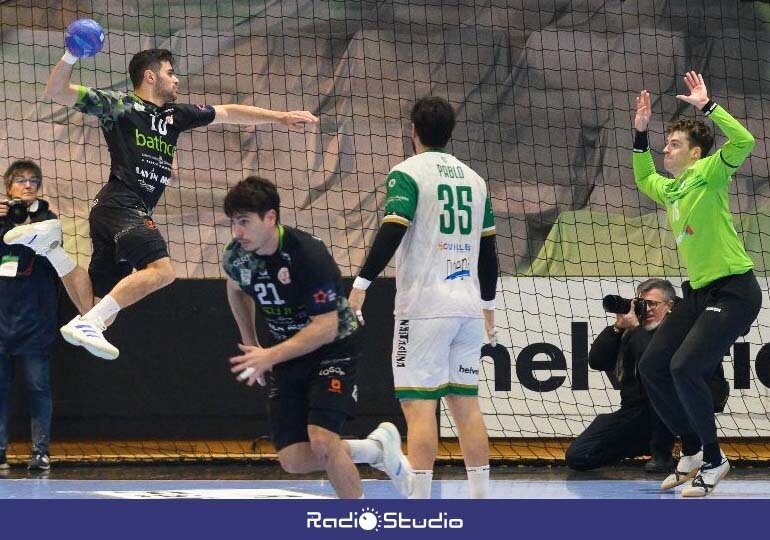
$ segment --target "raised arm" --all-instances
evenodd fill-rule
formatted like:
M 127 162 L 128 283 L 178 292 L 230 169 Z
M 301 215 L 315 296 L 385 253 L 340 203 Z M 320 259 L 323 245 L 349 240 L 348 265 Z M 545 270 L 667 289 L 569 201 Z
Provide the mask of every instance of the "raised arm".
M 636 97 L 636 111 L 634 120 L 633 169 L 635 181 L 639 190 L 658 203 L 665 204 L 665 187 L 671 181 L 657 173 L 649 147 L 647 128 L 651 115 L 651 99 L 648 91 L 644 90 Z
M 727 167 L 734 169 L 739 167 L 752 151 L 755 143 L 753 135 L 738 121 L 723 108 L 712 101 L 709 97 L 706 85 L 701 74 L 691 71 L 686 74 L 684 78 L 685 83 L 691 93 L 687 95 L 676 95 L 677 98 L 698 108 L 713 120 L 722 131 L 728 139 L 727 143 L 720 149 L 721 159 Z
M 228 104 L 214 106 L 217 115 L 211 124 L 225 124 L 252 125 L 268 123 L 280 123 L 292 129 L 300 129 L 304 124 L 313 123 L 317 123 L 319 119 L 311 113 L 307 111 L 290 111 L 286 112 L 269 110 L 253 106 L 234 104 Z
M 74 64 L 78 59 L 66 51 L 65 54 L 54 67 L 48 79 L 45 91 L 45 97 L 49 98 L 60 105 L 69 106 L 73 106 L 77 101 L 80 86 L 71 83 L 71 77 Z

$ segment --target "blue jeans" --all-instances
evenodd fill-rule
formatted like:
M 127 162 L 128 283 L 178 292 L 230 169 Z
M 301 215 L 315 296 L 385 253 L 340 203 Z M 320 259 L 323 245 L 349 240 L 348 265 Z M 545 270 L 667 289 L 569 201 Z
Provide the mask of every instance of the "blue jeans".
M 12 356 L 0 353 L 0 451 L 7 449 L 8 445 L 8 427 L 10 396 L 15 366 L 15 360 L 18 360 L 25 377 L 30 414 L 33 451 L 49 453 L 51 419 L 52 415 L 52 401 L 50 379 L 50 355 L 38 354 Z

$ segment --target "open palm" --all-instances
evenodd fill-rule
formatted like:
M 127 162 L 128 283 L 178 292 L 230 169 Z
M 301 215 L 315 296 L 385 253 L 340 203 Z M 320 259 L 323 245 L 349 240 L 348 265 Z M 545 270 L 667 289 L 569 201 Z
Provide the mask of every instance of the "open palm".
M 709 100 L 707 87 L 703 79 L 702 75 L 693 71 L 685 73 L 684 81 L 690 93 L 689 95 L 677 95 L 676 98 L 680 100 L 695 106 L 701 108 L 707 104 Z
M 636 99 L 636 112 L 634 122 L 634 126 L 636 130 L 641 132 L 646 131 L 651 115 L 651 99 L 648 91 L 643 90 Z

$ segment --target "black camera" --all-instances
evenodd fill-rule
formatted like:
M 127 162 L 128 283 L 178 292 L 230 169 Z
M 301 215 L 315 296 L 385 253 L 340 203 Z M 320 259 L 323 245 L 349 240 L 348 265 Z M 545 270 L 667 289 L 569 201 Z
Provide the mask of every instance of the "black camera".
M 29 210 L 27 205 L 22 199 L 12 199 L 2 203 L 8 207 L 8 211 L 7 218 L 14 224 L 20 224 L 25 222 L 29 215 Z
M 647 307 L 646 301 L 641 298 L 627 299 L 617 295 L 608 295 L 603 298 L 602 305 L 604 310 L 609 313 L 620 314 L 627 314 L 631 309 L 633 304 L 633 309 L 638 321 L 642 323 L 646 315 Z

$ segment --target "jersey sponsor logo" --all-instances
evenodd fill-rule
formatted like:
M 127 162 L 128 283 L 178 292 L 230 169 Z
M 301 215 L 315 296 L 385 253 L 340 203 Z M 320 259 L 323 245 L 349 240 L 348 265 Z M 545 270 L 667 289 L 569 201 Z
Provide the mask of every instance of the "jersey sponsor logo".
M 251 284 L 252 276 L 251 270 L 247 268 L 240 268 L 240 284 L 243 286 L 247 286 Z
M 689 224 L 688 224 L 677 237 L 676 240 L 677 245 L 679 245 L 686 237 L 695 235 L 695 231 L 693 230 Z
M 706 307 L 705 311 L 711 311 L 719 313 L 721 313 L 721 308 L 713 306 L 710 306 Z
M 141 187 L 145 190 L 151 193 L 156 189 L 156 186 L 146 183 L 143 178 L 139 177 L 137 181 L 140 187 Z
M 471 277 L 470 262 L 468 258 L 464 258 L 458 261 L 447 259 L 447 267 L 445 280 L 454 280 L 458 279 L 462 280 Z
M 337 298 L 336 292 L 332 289 L 321 289 L 313 294 L 313 300 L 315 304 L 325 304 L 335 302 Z
M 285 306 L 274 307 L 270 306 L 262 306 L 261 309 L 265 315 L 277 317 L 278 316 L 292 316 L 296 311 L 293 307 Z
M 478 375 L 479 373 L 478 369 L 474 369 L 473 367 L 465 367 L 459 364 L 458 371 L 460 373 L 472 375 Z
M 409 202 L 412 200 L 408 197 L 403 195 L 392 195 L 386 199 L 386 206 L 390 204 L 394 204 L 398 202 Z
M 396 354 L 395 358 L 397 367 L 404 368 L 406 360 L 408 343 L 409 341 L 409 320 L 400 320 L 397 329 L 397 335 Z
M 326 368 L 322 369 L 318 372 L 318 376 L 324 377 L 331 375 L 346 376 L 346 372 L 341 368 L 337 366 L 331 366 Z
M 135 143 L 137 147 L 146 148 L 150 150 L 155 150 L 171 158 L 173 158 L 175 152 L 176 146 L 167 142 L 159 135 L 152 136 L 141 133 L 138 128 L 135 128 Z
M 470 243 L 461 243 L 445 242 L 439 241 L 437 245 L 438 250 L 443 251 L 468 252 L 472 250 Z
M 277 278 L 280 283 L 284 285 L 287 285 L 291 283 L 291 279 L 290 274 L 288 268 L 282 267 L 277 274 Z
M 231 263 L 233 267 L 237 267 L 241 266 L 245 264 L 249 261 L 250 257 L 248 254 L 245 254 L 241 256 L 232 261 L 232 263 Z

